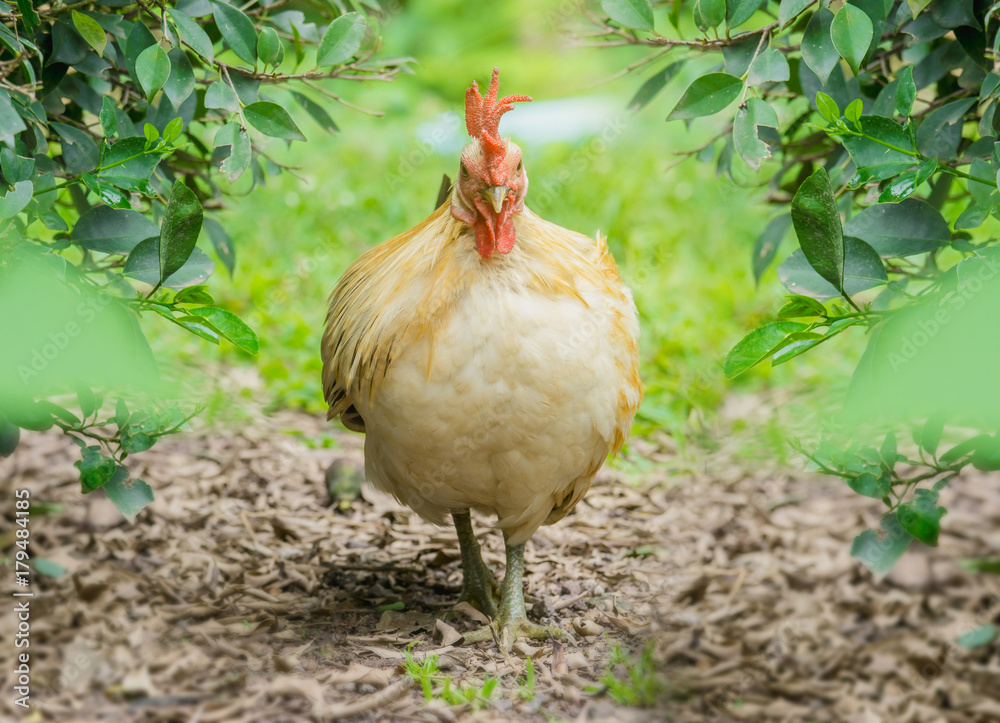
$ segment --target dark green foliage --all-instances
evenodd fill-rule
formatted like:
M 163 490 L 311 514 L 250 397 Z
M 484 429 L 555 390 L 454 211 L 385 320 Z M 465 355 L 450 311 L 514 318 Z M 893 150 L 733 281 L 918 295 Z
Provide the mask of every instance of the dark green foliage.
M 603 3 L 608 18 L 595 21 L 610 44 L 648 45 L 671 69 L 704 54 L 716 62 L 693 80 L 667 119 L 691 119 L 720 112 L 739 99 L 716 143 L 691 153 L 729 175 L 735 162 L 759 171 L 771 202 L 782 208 L 751 250 L 756 280 L 774 264 L 791 219 L 799 245 L 781 260 L 777 276 L 793 294 L 779 312 L 733 347 L 724 368 L 732 378 L 767 360 L 781 365 L 852 327 L 868 335 L 868 347 L 857 366 L 843 412 L 828 415 L 817 447 L 796 446 L 823 472 L 841 477 L 858 494 L 882 500 L 889 511 L 879 528 L 856 538 L 851 552 L 877 575 L 884 575 L 913 540 L 935 546 L 946 510 L 937 504 L 949 481 L 968 464 L 983 470 L 1000 470 L 997 358 L 1000 348 L 995 312 L 1000 299 L 1000 263 L 986 219 L 1000 216 L 999 76 L 995 72 L 1000 37 L 997 4 L 863 0 L 832 4 L 793 0 L 725 3 L 725 32 L 719 3 L 681 0 L 651 28 L 625 22 L 621 3 Z M 655 77 L 640 89 L 634 108 L 646 107 L 671 77 Z M 684 29 L 685 12 L 702 36 L 684 38 L 666 28 Z M 913 444 L 905 436 L 893 433 L 911 427 Z
M 0 354 L 0 455 L 15 452 L 22 428 L 36 430 L 58 426 L 80 445 L 79 475 L 84 493 L 102 489 L 130 521 L 154 495 L 143 481 L 131 479 L 125 458 L 151 448 L 162 435 L 177 432 L 191 417 L 165 398 L 144 333 L 156 334 L 158 321 L 140 327 L 140 316 L 164 319 L 211 343 L 227 340 L 243 353 L 256 354 L 260 345 L 254 331 L 231 311 L 217 306 L 205 285 L 215 264 L 200 246 L 208 245 L 232 276 L 235 271 L 235 243 L 207 209 L 219 209 L 231 184 L 251 171 L 244 183 L 252 190 L 268 172 L 282 171 L 267 155 L 268 138 L 305 142 L 294 116 L 310 115 L 327 132 L 338 130 L 328 110 L 324 82 L 393 78 L 408 61 L 372 61 L 379 38 L 368 33 L 368 17 L 338 1 L 290 10 L 280 3 L 241 4 L 218 0 L 177 3 L 175 8 L 141 3 L 77 3 L 70 7 L 17 1 L 0 22 L 0 172 L 0 297 L 5 305 L 0 330 L 7 340 Z M 303 65 L 308 48 L 320 51 L 315 67 Z M 29 311 L 27 317 L 8 313 L 16 305 Z M 104 398 L 118 400 L 110 412 Z

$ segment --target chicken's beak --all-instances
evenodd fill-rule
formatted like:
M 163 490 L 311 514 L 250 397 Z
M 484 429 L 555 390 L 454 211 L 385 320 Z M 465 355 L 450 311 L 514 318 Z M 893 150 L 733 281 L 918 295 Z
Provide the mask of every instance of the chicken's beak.
M 509 189 L 505 186 L 497 186 L 486 187 L 481 193 L 485 199 L 491 204 L 494 209 L 495 213 L 499 214 L 501 210 Z

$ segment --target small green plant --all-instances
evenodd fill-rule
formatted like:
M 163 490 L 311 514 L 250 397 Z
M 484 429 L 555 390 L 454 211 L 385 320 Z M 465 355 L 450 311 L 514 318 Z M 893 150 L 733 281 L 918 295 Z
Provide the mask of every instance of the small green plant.
M 527 657 L 525 674 L 524 678 L 518 682 L 518 694 L 521 699 L 526 700 L 530 700 L 534 697 L 535 691 L 535 672 L 532 659 Z
M 604 691 L 619 704 L 631 707 L 653 707 L 666 691 L 666 682 L 656 669 L 653 659 L 653 643 L 649 642 L 636 659 L 623 650 L 620 643 L 615 643 L 606 669 L 600 680 Z M 602 692 L 602 688 L 597 686 L 588 687 L 587 692 Z
M 411 652 L 413 643 L 405 651 L 404 671 L 420 685 L 424 696 L 428 702 L 437 697 L 452 706 L 471 706 L 473 710 L 479 710 L 489 706 L 491 698 L 498 684 L 498 680 L 487 675 L 480 688 L 454 684 L 450 678 L 442 673 L 437 663 L 437 655 L 429 655 L 419 662 L 414 659 Z M 534 683 L 534 672 L 532 667 L 530 673 L 532 696 Z

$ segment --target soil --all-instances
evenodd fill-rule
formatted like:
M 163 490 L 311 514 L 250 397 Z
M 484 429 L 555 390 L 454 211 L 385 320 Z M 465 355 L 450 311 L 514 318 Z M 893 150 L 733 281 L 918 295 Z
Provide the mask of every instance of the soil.
M 569 640 L 520 642 L 508 655 L 495 645 L 461 646 L 460 634 L 481 625 L 471 607 L 455 604 L 462 582 L 455 531 L 433 527 L 380 493 L 363 486 L 362 438 L 306 414 L 287 412 L 261 418 L 237 430 L 191 432 L 162 441 L 133 459 L 133 473 L 153 487 L 157 499 L 129 525 L 101 492 L 81 497 L 69 441 L 54 433 L 27 433 L 13 457 L 0 461 L 1 587 L 12 602 L 14 571 L 14 490 L 29 489 L 32 502 L 62 505 L 30 519 L 30 554 L 63 567 L 65 574 L 30 577 L 30 710 L 14 705 L 17 615 L 9 602 L 0 611 L 0 719 L 43 721 L 326 721 L 342 719 L 419 721 L 504 720 L 972 722 L 1000 720 L 1000 648 L 996 642 L 968 650 L 955 637 L 1000 618 L 1000 577 L 967 573 L 958 562 L 964 558 L 997 557 L 1000 546 L 1000 476 L 973 475 L 952 484 L 942 501 L 949 507 L 939 548 L 913 548 L 881 582 L 849 556 L 851 539 L 878 520 L 880 505 L 831 480 L 741 460 L 736 443 L 690 459 L 677 453 L 669 439 L 632 441 L 629 458 L 606 468 L 576 513 L 534 535 L 526 554 L 529 617 L 566 629 Z M 503 542 L 487 520 L 476 518 L 487 563 L 502 575 Z M 408 654 L 417 666 L 435 657 L 427 695 L 405 668 Z

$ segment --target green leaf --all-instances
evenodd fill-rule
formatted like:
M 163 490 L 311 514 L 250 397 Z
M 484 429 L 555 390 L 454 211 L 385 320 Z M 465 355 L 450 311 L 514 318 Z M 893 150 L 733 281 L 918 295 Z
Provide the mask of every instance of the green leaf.
M 180 303 L 190 304 L 194 303 L 203 304 L 214 304 L 215 301 L 208 289 L 208 287 L 203 285 L 195 285 L 183 289 L 177 292 L 173 300 L 175 304 Z
M 861 495 L 877 499 L 881 499 L 890 493 L 892 486 L 887 472 L 877 477 L 867 471 L 854 478 L 848 479 L 848 485 L 852 490 Z
M 853 124 L 857 127 L 860 127 L 859 121 L 863 110 L 863 104 L 860 98 L 857 98 L 850 103 L 845 109 L 844 114 L 844 118 Z
M 770 157 L 771 153 L 769 146 L 759 138 L 759 127 L 764 126 L 777 129 L 778 119 L 774 110 L 764 101 L 755 97 L 751 97 L 747 101 L 746 105 L 738 109 L 733 128 L 733 138 L 735 150 L 752 170 L 759 171 L 762 161 Z
M 925 117 L 918 127 L 916 133 L 916 147 L 923 155 L 949 162 L 957 157 L 959 144 L 962 139 L 962 124 L 964 115 L 975 102 L 975 98 L 966 98 L 948 103 L 934 110 Z
M 158 250 L 159 262 L 159 279 L 161 283 L 184 265 L 195 247 L 202 224 L 203 210 L 200 202 L 195 194 L 182 181 L 178 180 L 173 184 L 166 208 L 160 233 Z
M 727 26 L 730 28 L 735 28 L 749 20 L 761 5 L 764 0 L 726 0 L 727 14 Z
M 204 227 L 207 232 L 220 259 L 225 266 L 231 278 L 234 271 L 236 253 L 234 245 L 231 239 L 223 227 L 218 222 L 211 218 L 205 218 L 204 223 Z
M 697 78 L 692 82 L 666 120 L 687 119 L 710 115 L 721 111 L 738 97 L 743 86 L 743 82 L 737 77 L 724 73 L 710 73 Z
M 791 318 L 816 317 L 826 317 L 826 308 L 822 303 L 810 297 L 794 294 L 785 297 L 789 299 L 778 311 L 777 316 L 784 319 Z
M 645 81 L 627 105 L 627 109 L 631 111 L 638 111 L 645 107 L 677 74 L 684 65 L 686 61 L 677 61 L 669 64 Z
M 121 433 L 121 445 L 123 450 L 128 454 L 135 454 L 146 450 L 152 447 L 155 443 L 155 439 L 143 432 L 133 432 L 126 430 Z
M 863 115 L 859 121 L 864 133 L 868 136 L 883 142 L 879 143 L 871 139 L 852 136 L 843 136 L 843 144 L 848 150 L 857 168 L 865 170 L 869 180 L 880 180 L 892 177 L 908 169 L 919 160 L 909 153 L 915 152 L 911 138 L 904 128 L 891 119 L 879 116 Z M 900 151 L 882 144 L 886 142 Z
M 246 171 L 250 164 L 252 155 L 252 148 L 246 131 L 240 127 L 238 123 L 233 122 L 225 125 L 217 132 L 214 142 L 216 148 L 229 146 L 230 154 L 221 163 L 220 170 L 228 176 L 230 183 L 234 182 Z
M 251 354 L 257 354 L 259 350 L 259 341 L 253 330 L 236 315 L 222 308 L 211 306 L 190 309 L 190 313 L 204 318 L 219 332 L 236 346 Z
M 146 96 L 150 101 L 163 86 L 170 76 L 171 66 L 167 53 L 158 45 L 152 45 L 141 52 L 136 60 L 136 68 L 137 78 Z
M 143 51 L 157 43 L 156 39 L 147 27 L 144 22 L 135 22 L 126 39 L 125 52 L 125 57 L 130 76 L 134 79 L 137 79 L 136 63 L 139 56 Z
M 916 87 L 913 78 L 913 65 L 906 65 L 899 73 L 897 77 L 897 83 L 895 97 L 895 109 L 898 114 L 904 117 L 908 117 L 911 111 L 913 103 L 916 97 Z
M 82 459 L 73 463 L 79 470 L 81 484 L 84 493 L 90 493 L 106 484 L 115 472 L 116 464 L 114 460 L 102 454 L 98 446 L 89 446 L 81 449 Z
M 94 140 L 84 130 L 62 123 L 53 122 L 49 124 L 60 137 L 64 162 L 68 173 L 76 175 L 91 171 L 98 165 L 100 158 L 100 151 Z
M 930 4 L 931 0 L 907 0 L 913 18 L 916 18 L 920 12 Z
M 104 29 L 94 19 L 75 10 L 71 13 L 73 23 L 77 31 L 90 46 L 96 51 L 99 56 L 103 55 L 107 40 Z
M 781 26 L 785 26 L 790 21 L 796 17 L 807 7 L 812 4 L 813 0 L 781 0 L 778 15 L 778 19 Z
M 997 638 L 998 632 L 998 628 L 996 624 L 988 623 L 969 630 L 957 636 L 956 643 L 961 646 L 970 649 L 987 645 Z
M 808 328 L 807 324 L 789 321 L 772 322 L 752 331 L 739 342 L 729 351 L 724 364 L 724 372 L 726 377 L 731 379 L 741 374 L 769 357 L 784 346 L 788 337 L 795 332 L 801 332 Z
M 896 464 L 898 453 L 897 441 L 894 432 L 890 431 L 887 434 L 880 448 L 879 453 L 881 461 L 887 470 L 892 470 Z
M 844 227 L 844 234 L 862 239 L 872 247 L 883 258 L 901 257 L 930 251 L 950 243 L 951 235 L 947 223 L 940 213 L 928 203 L 918 198 L 909 198 L 898 203 L 880 203 L 865 209 L 847 222 Z
M 767 82 L 781 82 L 788 81 L 790 77 L 790 69 L 784 54 L 776 48 L 770 48 L 761 52 L 752 62 L 749 68 L 747 82 L 751 87 Z
M 357 13 L 348 13 L 339 17 L 331 23 L 322 37 L 317 52 L 317 67 L 338 65 L 344 62 L 356 54 L 362 43 L 367 26 L 365 18 Z
M 107 94 L 102 97 L 102 107 L 99 118 L 105 137 L 110 139 L 116 135 L 118 130 L 117 117 L 115 110 L 115 104 Z
M 63 566 L 53 561 L 43 557 L 36 557 L 32 559 L 32 566 L 37 573 L 46 577 L 54 578 L 58 578 L 66 575 L 67 569 Z
M 937 493 L 929 493 L 904 503 L 896 508 L 896 517 L 901 527 L 914 538 L 929 546 L 937 547 L 940 530 L 940 519 L 947 512 L 945 508 L 937 506 Z
M 127 468 L 121 467 L 126 472 L 120 475 L 116 474 L 115 479 L 104 487 L 105 493 L 119 511 L 130 523 L 134 523 L 139 512 L 145 507 L 154 501 L 153 491 L 145 482 L 139 479 L 128 482 Z
M 212 0 L 212 12 L 219 30 L 227 44 L 240 59 L 252 64 L 257 60 L 256 50 L 258 38 L 253 22 L 245 14 L 235 7 L 218 0 Z
M 845 254 L 844 293 L 851 295 L 887 283 L 887 275 L 883 264 L 877 253 L 868 244 L 854 237 L 845 236 Z M 801 249 L 797 249 L 778 267 L 778 277 L 789 291 L 819 299 L 826 299 L 840 295 L 837 289 L 813 269 Z
M 206 108 L 213 109 L 223 109 L 232 112 L 237 112 L 239 109 L 239 100 L 237 95 L 233 89 L 226 83 L 220 80 L 212 83 L 206 92 L 204 103 Z
M 792 201 L 791 217 L 802 250 L 813 269 L 839 292 L 843 292 L 845 250 L 843 235 L 839 213 L 826 169 L 820 168 L 801 184 Z
M 258 101 L 244 107 L 244 115 L 249 123 L 256 129 L 266 135 L 287 140 L 298 140 L 305 141 L 306 139 L 286 110 L 276 103 L 268 101 Z
M 158 236 L 160 231 L 158 226 L 140 213 L 133 211 L 117 210 L 104 206 L 97 206 L 90 209 L 81 216 L 73 229 L 71 238 L 74 243 L 84 248 L 104 253 L 128 254 L 143 240 Z
M 858 75 L 860 66 L 867 52 L 873 37 L 873 25 L 871 20 L 865 12 L 859 8 L 852 5 L 844 5 L 832 20 L 830 29 L 832 41 L 840 56 L 846 60 L 854 75 Z
M 964 558 L 958 560 L 958 564 L 962 569 L 979 574 L 987 574 L 1000 575 L 1000 558 Z
M 953 462 L 961 458 L 974 453 L 980 445 L 988 440 L 993 439 L 987 434 L 980 434 L 967 439 L 956 445 L 942 454 L 939 459 L 942 464 L 949 465 Z
M 128 256 L 122 272 L 130 278 L 155 286 L 160 280 L 158 238 L 152 238 L 139 243 Z M 162 282 L 162 286 L 177 289 L 204 283 L 214 270 L 214 262 L 200 249 L 195 247 L 184 265 Z
M 18 133 L 26 129 L 23 119 L 20 116 L 14 109 L 9 95 L 7 91 L 0 89 L 0 142 L 8 143 L 12 145 L 14 136 Z
M 816 106 L 822 117 L 834 123 L 840 119 L 841 115 L 839 107 L 834 99 L 826 93 L 818 91 L 816 95 Z
M 0 197 L 0 219 L 12 218 L 26 207 L 32 198 L 33 192 L 33 185 L 31 181 L 26 180 L 15 183 L 12 189 L 7 190 L 6 194 Z
M 752 257 L 752 261 L 755 283 L 759 285 L 760 279 L 773 260 L 781 242 L 791 226 L 791 216 L 787 214 L 773 218 L 755 242 Z
M 891 569 L 908 548 L 914 538 L 902 527 L 891 512 L 881 517 L 880 530 L 867 530 L 855 538 L 852 543 L 850 554 L 871 571 L 877 580 L 882 579 Z
M 284 54 L 284 49 L 276 31 L 270 27 L 265 27 L 261 29 L 257 46 L 257 57 L 264 63 L 268 65 L 277 66 L 283 58 Z
M 211 64 L 214 60 L 213 45 L 209 37 L 196 21 L 187 15 L 173 8 L 168 8 L 167 13 L 176 26 L 180 37 L 199 55 Z
M 143 186 L 143 182 L 149 180 L 160 160 L 159 153 L 145 153 L 145 138 L 130 137 L 121 139 L 108 147 L 102 160 L 101 170 L 97 172 L 99 177 L 131 190 L 140 190 Z
M 183 119 L 180 117 L 176 117 L 169 121 L 163 130 L 163 139 L 164 143 L 169 144 L 173 143 L 179 137 L 183 130 Z
M 638 29 L 650 31 L 654 29 L 654 21 L 653 12 L 649 0 L 601 0 L 601 7 L 610 18 L 626 28 Z
M 931 415 L 925 422 L 919 434 L 919 445 L 934 458 L 943 433 L 944 423 L 944 419 L 943 415 Z
M 162 87 L 173 106 L 177 108 L 191 95 L 195 87 L 195 79 L 193 69 L 186 53 L 181 48 L 172 48 L 167 55 L 170 66 L 169 76 Z
M 724 21 L 726 16 L 726 4 L 725 0 L 695 0 L 693 11 L 693 18 L 696 26 L 703 31 L 716 27 Z
M 813 13 L 807 25 L 803 36 L 801 48 L 802 57 L 806 64 L 816 75 L 822 84 L 826 84 L 833 69 L 839 61 L 840 56 L 831 36 L 831 28 L 834 18 L 833 12 L 825 8 L 820 8 Z
M 323 107 L 308 97 L 292 90 L 291 95 L 319 126 L 330 133 L 338 132 L 339 128 Z
M 32 0 L 17 0 L 17 5 L 22 17 L 22 21 L 29 33 L 39 24 L 39 17 L 34 9 Z

